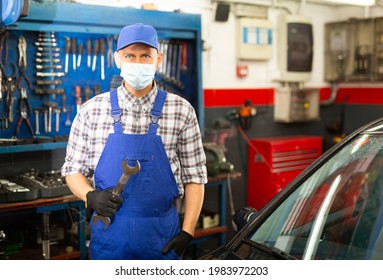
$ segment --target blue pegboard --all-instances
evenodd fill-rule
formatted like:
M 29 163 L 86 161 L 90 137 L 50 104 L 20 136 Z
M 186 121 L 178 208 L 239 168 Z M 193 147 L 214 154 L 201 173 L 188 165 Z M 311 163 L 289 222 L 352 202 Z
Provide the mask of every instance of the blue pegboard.
M 117 36 L 123 26 L 137 22 L 141 22 L 153 25 L 158 31 L 159 39 L 185 43 L 187 47 L 187 71 L 182 72 L 181 79 L 184 87 L 180 88 L 170 82 L 165 82 L 166 88 L 186 98 L 196 110 L 200 125 L 203 130 L 202 85 L 201 76 L 201 24 L 200 15 L 132 9 L 126 9 L 98 6 L 85 5 L 76 3 L 51 2 L 39 3 L 31 1 L 28 16 L 19 20 L 15 25 L 8 28 L 9 39 L 8 52 L 8 61 L 5 67 L 7 73 L 11 71 L 10 62 L 18 63 L 17 43 L 20 36 L 26 37 L 27 45 L 27 64 L 26 73 L 32 83 L 33 88 L 27 92 L 32 108 L 44 108 L 45 102 L 55 102 L 62 111 L 63 105 L 61 95 L 44 95 L 36 94 L 37 85 L 36 68 L 36 54 L 39 48 L 35 44 L 40 33 L 53 33 L 61 51 L 59 57 L 62 68 L 59 72 L 64 72 L 65 64 L 65 41 L 67 37 L 76 38 L 78 47 L 80 43 L 84 42 L 84 50 L 81 67 L 72 70 L 72 54 L 69 55 L 68 73 L 56 79 L 63 81 L 61 85 L 49 86 L 49 88 L 60 88 L 64 90 L 66 97 L 66 108 L 68 112 L 60 113 L 60 130 L 55 132 L 56 115 L 53 115 L 51 132 L 46 132 L 44 128 L 44 118 L 41 112 L 39 118 L 40 142 L 64 139 L 68 136 L 71 126 L 66 126 L 67 116 L 72 122 L 76 114 L 76 105 L 75 88 L 78 84 L 82 90 L 82 100 L 84 100 L 84 90 L 87 85 L 92 89 L 90 97 L 94 96 L 93 88 L 98 85 L 100 93 L 108 90 L 120 82 L 119 71 L 115 66 L 107 69 L 107 60 L 105 56 L 105 79 L 101 81 L 100 56 L 97 57 L 97 67 L 93 73 L 86 65 L 86 40 L 91 39 L 93 44 L 96 39 L 104 38 L 107 47 L 107 39 L 109 35 L 115 39 L 112 44 L 115 50 Z M 11 138 L 15 133 L 17 120 L 19 116 L 18 112 L 14 111 L 14 120 L 7 129 L 0 130 L 0 138 Z M 30 136 L 26 125 L 24 122 L 20 128 L 19 138 L 28 140 Z M 16 89 L 14 95 L 16 99 L 14 105 L 16 111 L 20 97 L 20 91 Z M 34 112 L 29 118 L 34 131 L 36 131 L 36 120 Z M 0 118 L 7 113 L 2 100 L 0 111 Z M 163 77 L 157 73 L 156 78 L 160 83 L 164 81 Z
M 33 110 L 36 109 L 46 110 L 45 102 L 53 102 L 61 110 L 60 114 L 59 131 L 56 131 L 56 113 L 52 117 L 52 124 L 51 131 L 45 131 L 44 126 L 44 116 L 42 110 L 39 114 L 39 135 L 45 138 L 61 136 L 65 136 L 69 134 L 70 126 L 65 125 L 68 117 L 72 122 L 77 112 L 76 109 L 75 86 L 80 86 L 82 95 L 81 98 L 83 103 L 85 100 L 84 91 L 85 87 L 89 86 L 91 90 L 90 98 L 95 95 L 94 87 L 99 86 L 99 92 L 104 92 L 109 90 L 113 76 L 119 76 L 119 72 L 116 67 L 108 68 L 105 56 L 105 79 L 101 81 L 101 58 L 98 54 L 95 72 L 91 71 L 87 66 L 87 55 L 85 51 L 82 55 L 81 65 L 74 70 L 72 53 L 69 54 L 68 72 L 62 77 L 53 78 L 62 81 L 61 85 L 40 86 L 36 84 L 37 80 L 51 80 L 52 78 L 37 77 L 35 73 L 43 71 L 35 68 L 39 63 L 35 60 L 41 56 L 37 56 L 39 46 L 35 45 L 38 37 L 41 32 L 27 32 L 12 30 L 8 31 L 8 59 L 7 63 L 4 67 L 5 72 L 10 75 L 13 71 L 12 63 L 16 64 L 16 73 L 17 79 L 20 75 L 18 61 L 18 39 L 22 36 L 27 40 L 27 65 L 25 72 L 32 85 L 30 90 L 26 81 L 21 79 L 20 86 L 26 88 L 29 101 Z M 60 48 L 60 56 L 54 58 L 60 60 L 53 65 L 60 65 L 62 69 L 53 70 L 56 72 L 65 72 L 65 38 L 69 37 L 77 39 L 78 44 L 89 39 L 93 41 L 100 38 L 107 39 L 108 34 L 93 34 L 67 33 L 59 32 L 54 34 L 57 45 L 54 47 Z M 16 88 L 13 94 L 15 99 L 13 107 L 14 114 L 13 121 L 9 123 L 9 128 L 3 128 L 1 132 L 1 138 L 9 138 L 15 135 L 16 128 L 19 117 L 19 113 L 18 109 L 21 95 L 20 90 Z M 66 100 L 65 104 L 63 103 L 62 94 L 37 94 L 39 89 L 63 89 L 66 96 Z M 31 138 L 25 122 L 20 127 L 20 131 L 18 137 L 22 139 Z M 0 114 L 1 118 L 8 117 L 4 93 L 4 97 L 1 106 Z M 34 112 L 28 116 L 32 125 L 34 132 L 36 132 L 36 116 Z M 76 53 L 76 66 L 78 57 Z M 52 70 L 46 70 L 43 72 L 54 71 Z M 93 52 L 91 57 L 93 62 Z

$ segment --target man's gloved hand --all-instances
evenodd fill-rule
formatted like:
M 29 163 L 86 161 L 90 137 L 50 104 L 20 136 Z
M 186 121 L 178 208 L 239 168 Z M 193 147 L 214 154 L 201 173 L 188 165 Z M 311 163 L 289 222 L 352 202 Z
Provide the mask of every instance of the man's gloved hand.
M 87 193 L 86 197 L 87 199 L 87 207 L 89 207 L 95 210 L 98 215 L 108 217 L 112 217 L 119 207 L 123 200 L 121 197 L 112 194 L 111 192 L 107 191 L 99 191 L 95 190 Z
M 188 233 L 185 231 L 181 230 L 181 232 L 170 240 L 167 244 L 163 247 L 162 252 L 164 254 L 168 253 L 169 251 L 173 249 L 173 250 L 178 256 L 182 257 L 185 251 L 190 243 L 193 239 L 193 236 Z

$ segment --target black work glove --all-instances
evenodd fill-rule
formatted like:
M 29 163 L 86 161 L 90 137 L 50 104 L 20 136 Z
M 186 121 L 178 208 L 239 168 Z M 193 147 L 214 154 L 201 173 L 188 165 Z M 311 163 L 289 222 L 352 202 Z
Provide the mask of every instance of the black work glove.
M 124 200 L 120 197 L 112 194 L 111 192 L 107 191 L 99 191 L 95 190 L 87 193 L 86 197 L 87 199 L 87 207 L 89 207 L 95 210 L 98 215 L 111 218 Z
M 173 249 L 174 252 L 180 257 L 182 257 L 185 251 L 190 243 L 193 239 L 193 236 L 188 233 L 185 231 L 181 230 L 181 232 L 170 240 L 163 248 L 162 251 L 163 254 L 169 253 L 168 252 Z

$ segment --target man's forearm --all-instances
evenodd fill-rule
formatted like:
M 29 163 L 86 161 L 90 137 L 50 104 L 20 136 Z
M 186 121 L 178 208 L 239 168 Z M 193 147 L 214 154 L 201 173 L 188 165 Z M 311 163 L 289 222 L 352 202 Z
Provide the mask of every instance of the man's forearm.
M 204 185 L 193 183 L 189 183 L 191 184 L 186 184 L 185 189 L 185 212 L 183 224 L 182 229 L 187 232 L 194 236 L 195 229 L 202 207 L 204 196 Z
M 88 192 L 93 190 L 93 189 L 88 180 L 85 176 L 79 173 L 69 175 L 64 178 L 66 178 L 66 182 L 72 193 L 82 200 L 86 202 L 86 195 Z

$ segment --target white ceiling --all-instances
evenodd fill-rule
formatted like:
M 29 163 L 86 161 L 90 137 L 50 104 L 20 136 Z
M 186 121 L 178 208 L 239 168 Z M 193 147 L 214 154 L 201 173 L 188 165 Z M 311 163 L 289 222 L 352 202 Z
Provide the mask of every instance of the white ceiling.
M 247 4 L 264 5 L 271 5 L 284 4 L 290 2 L 299 2 L 303 4 L 306 3 L 313 3 L 326 5 L 339 6 L 351 5 L 362 6 L 369 6 L 381 4 L 383 0 L 210 0 L 213 2 L 218 2 L 241 3 Z
M 370 6 L 375 5 L 376 0 L 296 0 L 294 1 L 305 2 L 309 2 L 327 5 L 351 5 L 366 6 Z

